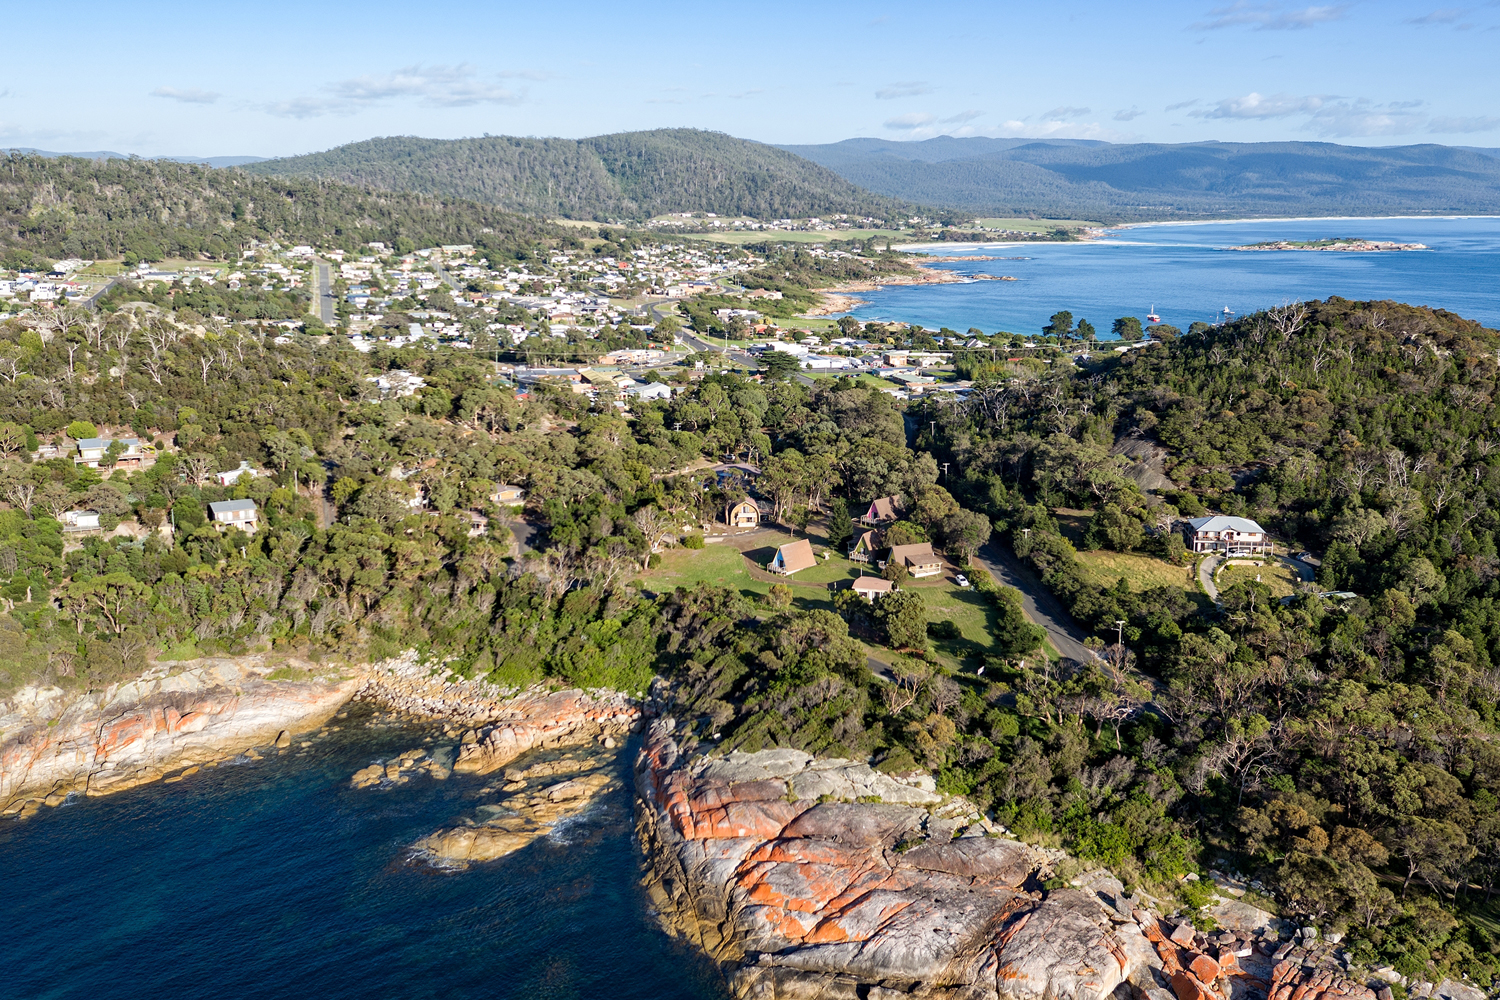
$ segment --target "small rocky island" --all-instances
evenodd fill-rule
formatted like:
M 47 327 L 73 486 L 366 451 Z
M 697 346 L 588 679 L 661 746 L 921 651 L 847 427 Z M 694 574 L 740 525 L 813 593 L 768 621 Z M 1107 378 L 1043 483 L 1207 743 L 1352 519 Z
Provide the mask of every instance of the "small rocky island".
M 1308 251 L 1331 252 L 1385 252 L 1430 250 L 1426 244 L 1346 238 L 1336 238 L 1311 241 L 1269 241 L 1246 245 L 1228 247 L 1234 251 Z

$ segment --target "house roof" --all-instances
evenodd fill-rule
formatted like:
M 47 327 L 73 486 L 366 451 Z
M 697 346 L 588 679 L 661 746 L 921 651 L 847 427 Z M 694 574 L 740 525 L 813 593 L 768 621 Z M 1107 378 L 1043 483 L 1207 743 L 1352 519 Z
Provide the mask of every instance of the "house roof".
M 1230 530 L 1237 532 L 1258 533 L 1264 534 L 1264 529 L 1256 522 L 1250 519 L 1236 516 L 1217 515 L 1191 519 L 1187 522 L 1197 531 L 1210 531 L 1219 532 Z
M 856 533 L 855 548 L 862 546 L 872 549 L 880 547 L 880 532 L 876 529 L 869 529 Z
M 852 589 L 863 592 L 872 593 L 891 593 L 894 588 L 894 583 L 880 577 L 864 576 L 857 579 L 852 585 Z
M 235 500 L 212 502 L 208 504 L 211 512 L 215 514 L 242 511 L 254 511 L 258 508 L 252 499 Z
M 115 438 L 99 437 L 79 439 L 76 443 L 80 449 L 107 449 Z M 138 445 L 140 441 L 136 438 L 118 438 L 123 445 L 129 446 Z
M 800 539 L 781 546 L 778 550 L 784 572 L 790 573 L 813 567 L 816 562 L 810 541 L 806 539 Z
M 925 565 L 940 561 L 932 549 L 930 541 L 891 547 L 891 560 L 898 563 L 904 562 L 914 565 Z
M 872 503 L 870 509 L 874 511 L 874 516 L 878 519 L 896 519 L 905 507 L 898 496 L 889 496 L 875 499 Z

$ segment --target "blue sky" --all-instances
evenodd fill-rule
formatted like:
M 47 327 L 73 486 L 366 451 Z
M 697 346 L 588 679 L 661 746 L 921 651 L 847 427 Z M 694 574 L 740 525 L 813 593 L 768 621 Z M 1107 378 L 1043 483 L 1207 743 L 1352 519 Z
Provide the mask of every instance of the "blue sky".
M 693 126 L 769 142 L 817 143 L 857 136 L 914 139 L 940 134 L 1101 138 L 1115 141 L 1320 140 L 1372 145 L 1424 142 L 1500 147 L 1500 80 L 1492 70 L 1500 44 L 1500 0 L 1449 6 L 1364 0 L 1308 4 L 1241 0 L 1136 4 L 1078 2 L 850 3 L 418 3 L 306 4 L 73 4 L 60 19 L 36 9 L 11 19 L 9 37 L 0 70 L 0 145 L 160 154 L 287 156 L 378 135 L 409 134 L 446 138 L 490 134 L 581 136 L 651 127 Z

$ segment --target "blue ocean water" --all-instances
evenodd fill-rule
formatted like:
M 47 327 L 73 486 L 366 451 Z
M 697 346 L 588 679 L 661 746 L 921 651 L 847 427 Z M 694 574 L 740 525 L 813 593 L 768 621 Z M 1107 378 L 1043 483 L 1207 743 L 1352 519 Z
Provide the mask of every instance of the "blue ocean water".
M 443 783 L 424 776 L 391 790 L 351 790 L 348 776 L 372 761 L 420 744 L 424 731 L 410 728 L 374 730 L 353 728 L 318 741 L 308 752 L 205 771 L 174 785 L 154 785 L 42 812 L 28 822 L 0 822 L 0 914 L 5 914 L 0 998 L 174 998 L 288 998 L 410 1000 L 478 998 L 717 1000 L 728 996 L 715 969 L 700 956 L 665 936 L 653 922 L 642 890 L 629 791 L 605 799 L 559 838 L 544 838 L 508 858 L 458 871 L 444 871 L 412 858 L 405 845 L 473 810 L 473 794 L 490 779 L 456 775 Z M 619 759 L 626 787 L 632 751 Z
M 1105 337 L 1114 318 L 1131 315 L 1144 319 L 1153 306 L 1164 322 L 1186 329 L 1194 321 L 1216 322 L 1225 307 L 1240 315 L 1289 301 L 1338 296 L 1354 299 L 1390 299 L 1448 310 L 1500 329 L 1500 217 L 1463 218 L 1290 220 L 1130 227 L 1111 230 L 1103 240 L 1065 244 L 966 245 L 924 252 L 948 256 L 1019 258 L 939 264 L 959 274 L 1008 275 L 1019 280 L 894 287 L 859 295 L 868 302 L 851 312 L 857 319 L 911 322 L 931 328 L 1039 333 L 1053 312 L 1064 309 L 1091 321 Z M 1314 240 L 1345 237 L 1427 244 L 1431 251 L 1372 253 L 1288 252 L 1233 252 L 1226 247 L 1276 240 Z

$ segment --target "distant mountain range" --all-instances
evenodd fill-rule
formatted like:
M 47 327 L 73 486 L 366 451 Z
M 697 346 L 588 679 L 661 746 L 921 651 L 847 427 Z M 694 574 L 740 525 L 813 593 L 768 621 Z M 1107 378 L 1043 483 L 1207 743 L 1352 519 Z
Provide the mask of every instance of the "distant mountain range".
M 243 168 L 259 175 L 327 178 L 355 185 L 470 199 L 529 214 L 600 220 L 649 218 L 660 214 L 692 211 L 770 219 L 846 214 L 883 219 L 903 218 L 911 208 L 900 199 L 866 192 L 825 167 L 776 147 L 713 132 L 685 129 L 665 129 L 598 136 L 580 140 L 503 137 L 445 140 L 404 137 L 377 138 L 314 154 L 257 162 Z
M 830 144 L 780 147 L 827 167 L 854 184 L 891 197 L 984 215 L 1034 215 L 1114 221 L 1290 215 L 1482 214 L 1500 212 L 1500 150 L 1423 145 L 1373 148 L 1310 142 L 1154 144 L 1115 144 L 1085 141 L 937 137 L 916 143 L 861 138 Z
M 99 160 L 140 158 L 205 165 L 217 168 L 235 167 L 262 161 L 267 158 L 254 156 L 224 156 L 206 157 L 186 155 L 165 155 L 153 157 L 138 157 L 133 154 L 126 154 L 110 151 L 57 152 L 25 147 L 0 148 L 0 155 L 11 153 L 29 153 L 48 158 L 63 156 Z
M 280 158 L 172 156 L 161 159 L 243 169 L 256 175 L 329 179 L 367 188 L 472 200 L 537 216 L 603 220 L 640 220 L 665 213 L 702 212 L 767 219 L 844 214 L 895 221 L 912 212 L 1091 219 L 1108 222 L 1301 215 L 1500 214 L 1500 149 L 1426 144 L 1375 148 L 1312 142 L 1247 143 L 1117 144 L 1094 140 L 952 137 L 906 142 L 861 137 L 831 144 L 775 146 L 692 129 L 663 129 L 570 140 L 488 136 L 471 139 L 378 138 L 301 156 Z M 95 159 L 128 158 L 112 151 L 66 154 Z

